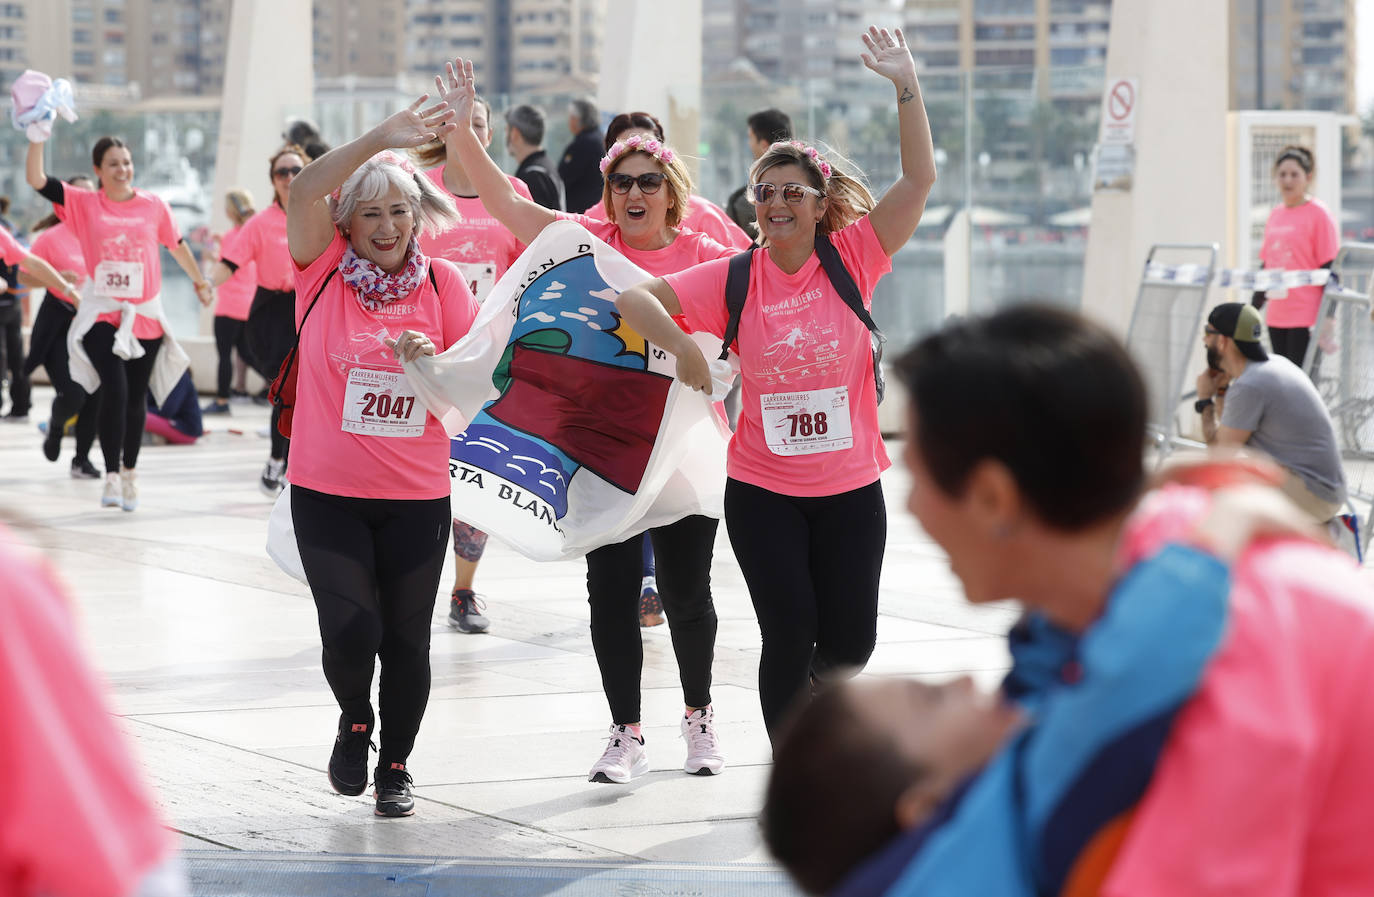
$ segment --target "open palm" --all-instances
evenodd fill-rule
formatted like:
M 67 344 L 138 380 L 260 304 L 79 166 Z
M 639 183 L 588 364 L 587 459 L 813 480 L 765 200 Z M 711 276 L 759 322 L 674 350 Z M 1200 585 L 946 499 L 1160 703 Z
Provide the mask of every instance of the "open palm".
M 447 103 L 441 101 L 426 108 L 421 108 L 429 98 L 427 94 L 421 96 L 409 106 L 384 120 L 378 127 L 379 136 L 386 140 L 386 146 L 396 148 L 410 148 L 422 145 L 452 130 L 454 113 Z
M 461 126 L 470 124 L 476 99 L 475 80 L 472 61 L 458 58 L 445 66 L 445 72 L 434 78 L 439 98 L 446 102 L 454 112 L 454 120 Z
M 868 52 L 860 54 L 866 67 L 895 83 L 913 78 L 915 74 L 915 65 L 901 29 L 895 29 L 895 35 L 885 28 L 881 29 L 871 26 L 862 38 Z

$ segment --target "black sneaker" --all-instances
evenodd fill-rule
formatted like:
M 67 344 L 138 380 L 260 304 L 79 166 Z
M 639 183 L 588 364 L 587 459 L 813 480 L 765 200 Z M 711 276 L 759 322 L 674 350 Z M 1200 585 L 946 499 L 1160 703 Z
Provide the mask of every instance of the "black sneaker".
M 454 589 L 451 594 L 450 611 L 448 615 L 449 625 L 465 633 L 485 633 L 490 625 L 489 621 L 480 611 L 485 609 L 485 605 L 470 589 Z
M 412 777 L 407 771 L 404 764 L 392 762 L 384 766 L 379 764 L 374 773 L 375 814 L 384 817 L 402 817 L 412 815 L 414 811 L 414 801 L 411 793 Z
M 331 786 L 339 793 L 350 796 L 362 795 L 368 781 L 368 750 L 371 745 L 370 738 L 373 723 L 351 723 L 341 714 L 336 740 L 328 767 L 328 776 Z
M 74 457 L 71 463 L 70 474 L 73 479 L 101 479 L 101 474 L 86 457 Z
M 63 436 L 63 428 L 59 423 L 55 427 L 53 422 L 49 422 L 48 426 L 44 432 L 44 436 L 42 444 L 42 450 L 45 458 L 51 462 L 57 462 L 61 452 L 61 443 Z

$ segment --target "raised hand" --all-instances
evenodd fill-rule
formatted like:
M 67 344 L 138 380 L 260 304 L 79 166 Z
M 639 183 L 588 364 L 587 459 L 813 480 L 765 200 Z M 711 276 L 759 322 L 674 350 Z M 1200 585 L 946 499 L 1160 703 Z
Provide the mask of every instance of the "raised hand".
M 441 138 L 454 129 L 454 110 L 442 100 L 426 108 L 421 108 L 430 97 L 426 93 L 404 109 L 387 118 L 374 129 L 374 134 L 390 148 L 410 148 L 420 146 L 437 138 Z
M 868 32 L 861 37 L 868 51 L 860 55 L 866 67 L 898 85 L 915 78 L 915 64 L 900 28 L 895 30 L 895 36 L 885 28 L 880 29 L 870 25 Z
M 472 61 L 458 58 L 446 65 L 445 72 L 435 77 L 435 83 L 440 99 L 446 102 L 454 112 L 454 120 L 456 128 L 470 128 L 473 108 L 476 101 L 475 80 Z

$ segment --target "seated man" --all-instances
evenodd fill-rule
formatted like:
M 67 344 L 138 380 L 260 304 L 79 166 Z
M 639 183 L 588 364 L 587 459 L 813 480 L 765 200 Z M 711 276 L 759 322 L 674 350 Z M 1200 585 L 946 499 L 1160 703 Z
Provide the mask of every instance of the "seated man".
M 1239 303 L 1223 303 L 1212 309 L 1204 333 L 1209 368 L 1198 377 L 1196 409 L 1201 413 L 1205 441 L 1212 446 L 1254 449 L 1271 457 L 1290 473 L 1283 489 L 1295 503 L 1323 523 L 1333 519 L 1346 500 L 1346 482 L 1332 422 L 1321 398 L 1308 376 L 1284 356 L 1269 356 L 1261 342 L 1262 326 L 1259 313 L 1251 306 Z

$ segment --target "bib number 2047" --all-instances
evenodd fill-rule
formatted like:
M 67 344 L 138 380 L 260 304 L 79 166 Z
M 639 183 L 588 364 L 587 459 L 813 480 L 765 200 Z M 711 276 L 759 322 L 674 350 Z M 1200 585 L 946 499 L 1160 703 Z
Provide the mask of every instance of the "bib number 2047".
M 364 403 L 361 413 L 364 418 L 373 417 L 380 418 L 393 417 L 399 420 L 408 420 L 414 408 L 415 396 L 392 396 L 387 393 L 366 392 L 362 397 Z

